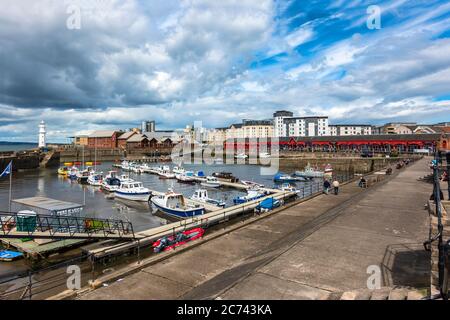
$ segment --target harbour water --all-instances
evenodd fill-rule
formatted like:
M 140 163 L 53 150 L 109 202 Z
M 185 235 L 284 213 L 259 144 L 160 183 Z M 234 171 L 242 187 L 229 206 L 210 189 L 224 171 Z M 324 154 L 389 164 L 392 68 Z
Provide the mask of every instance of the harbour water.
M 12 143 L 4 143 L 0 142 L 0 152 L 10 151 L 14 151 L 14 152 L 32 149 L 37 148 L 38 145 L 34 143 L 22 143 L 18 144 Z

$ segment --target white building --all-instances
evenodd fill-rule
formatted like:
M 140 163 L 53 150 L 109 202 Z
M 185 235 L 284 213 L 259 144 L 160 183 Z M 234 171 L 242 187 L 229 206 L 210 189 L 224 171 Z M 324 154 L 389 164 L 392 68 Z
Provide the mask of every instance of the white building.
M 300 137 L 325 136 L 330 135 L 328 117 L 326 116 L 318 116 L 298 117 L 294 117 L 292 112 L 286 111 L 278 111 L 274 113 L 274 137 Z
M 343 136 L 364 135 L 369 135 L 373 134 L 372 125 L 355 124 L 343 124 L 339 125 L 331 125 L 329 126 L 330 130 L 330 135 L 333 136 Z
M 39 136 L 38 147 L 41 148 L 45 148 L 46 146 L 46 126 L 44 121 L 40 121 L 42 122 L 39 125 Z

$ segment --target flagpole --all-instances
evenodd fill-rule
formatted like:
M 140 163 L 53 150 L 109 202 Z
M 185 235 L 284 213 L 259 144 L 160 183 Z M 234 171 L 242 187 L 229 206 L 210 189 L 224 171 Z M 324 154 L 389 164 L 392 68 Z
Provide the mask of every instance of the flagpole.
M 11 212 L 12 193 L 12 182 L 13 166 L 13 161 L 11 161 L 10 174 L 10 180 L 9 197 L 9 212 Z

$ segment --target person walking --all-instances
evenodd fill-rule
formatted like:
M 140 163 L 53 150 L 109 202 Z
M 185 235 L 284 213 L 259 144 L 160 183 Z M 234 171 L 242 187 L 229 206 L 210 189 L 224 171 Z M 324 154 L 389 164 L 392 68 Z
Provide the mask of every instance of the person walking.
M 331 185 L 329 181 L 328 180 L 324 180 L 323 186 L 324 190 L 324 193 L 328 195 L 329 191 L 329 190 L 331 187 Z
M 339 191 L 339 182 L 337 179 L 333 181 L 332 185 L 334 189 L 334 194 L 337 195 L 338 195 Z

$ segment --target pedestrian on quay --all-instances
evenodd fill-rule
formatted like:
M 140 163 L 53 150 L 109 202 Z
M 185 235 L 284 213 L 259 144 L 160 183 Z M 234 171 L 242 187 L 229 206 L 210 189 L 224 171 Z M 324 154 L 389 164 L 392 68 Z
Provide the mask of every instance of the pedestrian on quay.
M 326 179 L 325 179 L 323 184 L 324 192 L 324 193 L 328 195 L 329 191 L 331 187 L 331 186 L 330 182 Z
M 367 187 L 367 183 L 366 179 L 362 176 L 361 175 L 358 185 L 361 188 L 365 188 Z
M 332 185 L 334 189 L 334 194 L 337 195 L 338 195 L 339 191 L 339 182 L 337 179 L 333 181 Z

